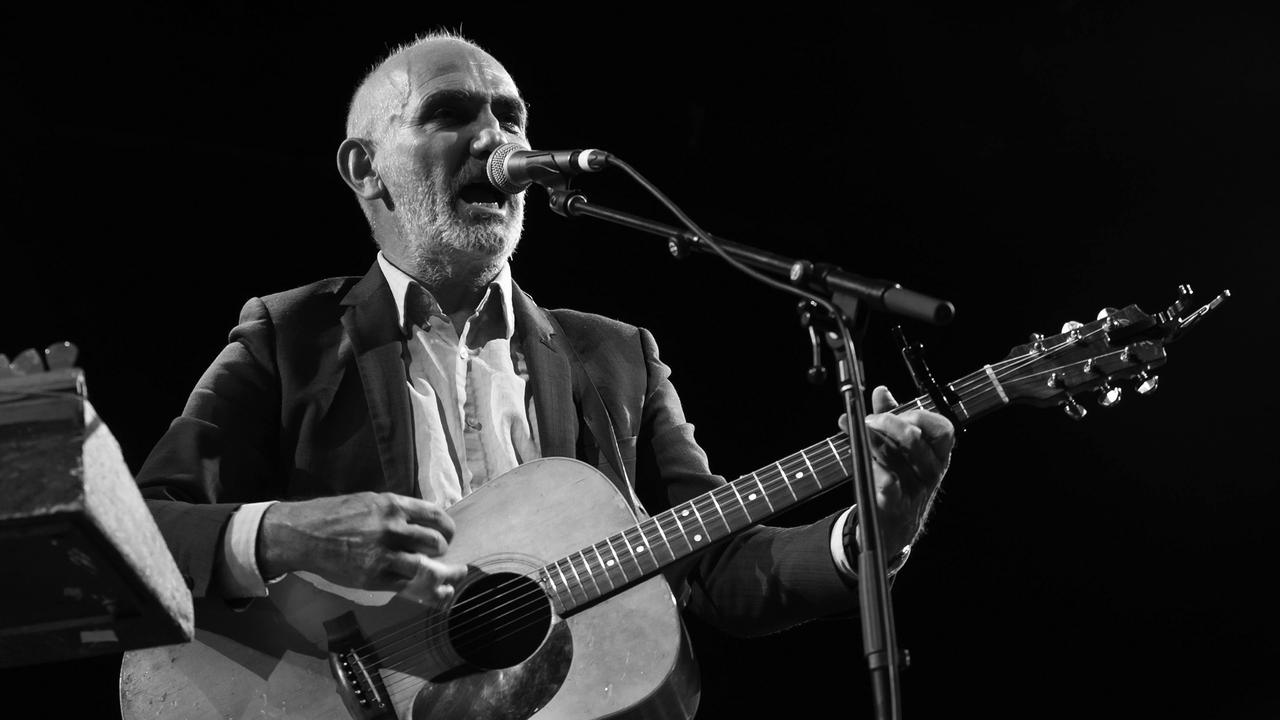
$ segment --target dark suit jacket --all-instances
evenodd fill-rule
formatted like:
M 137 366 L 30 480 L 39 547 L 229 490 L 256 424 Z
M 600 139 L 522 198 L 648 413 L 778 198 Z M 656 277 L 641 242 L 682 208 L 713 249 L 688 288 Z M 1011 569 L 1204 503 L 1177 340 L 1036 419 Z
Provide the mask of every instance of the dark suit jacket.
M 247 302 L 225 348 L 197 384 L 181 416 L 174 420 L 141 469 L 137 479 L 171 550 L 197 597 L 217 591 L 211 583 L 222 535 L 231 515 L 241 503 L 271 499 L 296 499 L 369 490 L 410 494 L 414 487 L 415 458 L 402 335 L 390 290 L 376 262 L 363 278 L 336 278 Z M 545 311 L 518 289 L 513 290 L 517 338 L 528 362 L 543 456 L 573 457 L 594 464 L 645 511 L 657 512 L 714 488 L 724 479 L 711 474 L 649 332 L 596 315 L 564 310 Z M 829 537 L 833 517 L 802 528 L 758 527 L 707 550 L 678 570 L 677 583 L 686 579 L 690 608 L 711 624 L 738 635 L 775 631 L 813 617 L 849 611 L 856 599 L 830 558 Z

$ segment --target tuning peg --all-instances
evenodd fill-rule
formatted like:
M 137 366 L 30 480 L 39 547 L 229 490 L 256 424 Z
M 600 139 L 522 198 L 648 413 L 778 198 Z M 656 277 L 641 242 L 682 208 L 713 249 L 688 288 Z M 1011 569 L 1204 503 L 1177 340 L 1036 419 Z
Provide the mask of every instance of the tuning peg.
M 60 369 L 73 367 L 78 356 L 78 347 L 71 342 L 63 341 L 64 342 L 51 344 L 44 349 L 44 357 L 45 363 L 50 370 Z
M 1120 402 L 1122 398 L 1122 388 L 1114 387 L 1108 383 L 1104 383 L 1099 389 L 1100 394 L 1098 399 L 1098 403 L 1101 407 L 1108 408 L 1112 407 Z
M 1118 309 L 1113 307 L 1105 307 L 1101 310 L 1100 310 L 1096 317 L 1097 320 L 1102 320 L 1109 316 L 1118 312 Z
M 1043 333 L 1031 333 L 1029 336 L 1033 351 L 1040 352 L 1044 351 L 1044 346 L 1043 341 L 1045 337 Z
M 44 372 L 45 368 L 43 362 L 39 353 L 33 349 L 29 348 L 18 354 L 9 364 L 10 369 L 14 375 L 27 375 Z
M 1139 382 L 1134 390 L 1141 395 L 1149 395 L 1153 393 L 1158 389 L 1159 383 L 1159 375 L 1150 375 L 1145 369 L 1136 376 Z
M 1067 333 L 1076 330 L 1083 327 L 1083 323 L 1075 321 L 1068 321 L 1062 325 L 1061 333 Z
M 1082 420 L 1087 415 L 1088 411 L 1076 401 L 1074 397 L 1067 395 L 1065 400 L 1062 406 L 1065 414 L 1073 420 Z

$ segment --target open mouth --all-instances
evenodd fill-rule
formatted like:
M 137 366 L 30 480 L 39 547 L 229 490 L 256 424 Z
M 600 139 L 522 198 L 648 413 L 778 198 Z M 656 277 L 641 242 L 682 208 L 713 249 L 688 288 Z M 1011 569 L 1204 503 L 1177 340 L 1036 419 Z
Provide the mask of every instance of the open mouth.
M 495 212 L 500 212 L 506 205 L 508 201 L 508 196 L 494 188 L 487 181 L 476 181 L 465 185 L 458 191 L 457 198 L 465 205 L 472 208 L 489 210 Z

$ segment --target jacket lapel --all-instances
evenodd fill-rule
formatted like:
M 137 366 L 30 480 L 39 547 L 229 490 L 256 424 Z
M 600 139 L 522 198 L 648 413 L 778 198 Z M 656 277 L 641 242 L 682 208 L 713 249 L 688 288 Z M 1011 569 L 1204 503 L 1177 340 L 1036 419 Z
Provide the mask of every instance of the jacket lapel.
M 524 345 L 532 379 L 543 456 L 576 457 L 578 426 L 576 409 L 581 408 L 583 422 L 591 434 L 596 446 L 615 472 L 620 491 L 634 499 L 612 421 L 595 385 L 554 317 L 539 307 L 513 284 L 513 303 L 518 327 L 524 327 L 526 333 Z
M 375 262 L 367 274 L 343 298 L 342 303 L 346 308 L 342 322 L 354 349 L 387 490 L 407 495 L 416 494 L 412 412 L 406 388 L 407 376 L 403 358 L 404 344 L 395 304 L 381 269 Z
M 512 302 L 518 331 L 529 368 L 530 380 L 532 386 L 542 457 L 575 457 L 578 426 L 573 394 L 572 372 L 570 365 L 571 352 L 564 340 L 555 330 L 547 314 L 513 283 Z

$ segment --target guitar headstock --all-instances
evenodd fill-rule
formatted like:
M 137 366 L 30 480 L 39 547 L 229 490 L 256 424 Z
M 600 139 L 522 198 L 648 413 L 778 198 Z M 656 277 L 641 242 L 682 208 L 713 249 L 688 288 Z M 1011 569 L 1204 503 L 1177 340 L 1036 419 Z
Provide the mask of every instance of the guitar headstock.
M 1090 323 L 1067 323 L 1060 334 L 1049 336 L 1033 335 L 1030 342 L 1013 348 L 1007 358 L 997 365 L 1000 383 L 1009 400 L 1042 406 L 1061 405 L 1070 417 L 1081 420 L 1088 411 L 1075 399 L 1081 394 L 1097 391 L 1099 405 L 1109 407 L 1121 401 L 1124 384 L 1131 384 L 1138 394 L 1149 394 L 1158 387 L 1159 378 L 1153 371 L 1166 361 L 1165 346 L 1177 339 L 1196 322 L 1227 299 L 1231 294 L 1225 290 L 1208 303 L 1191 312 L 1191 287 L 1180 286 L 1178 299 L 1163 312 L 1148 314 L 1134 304 L 1121 309 L 1106 308 Z

